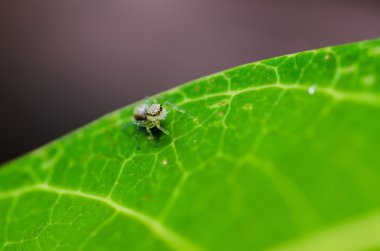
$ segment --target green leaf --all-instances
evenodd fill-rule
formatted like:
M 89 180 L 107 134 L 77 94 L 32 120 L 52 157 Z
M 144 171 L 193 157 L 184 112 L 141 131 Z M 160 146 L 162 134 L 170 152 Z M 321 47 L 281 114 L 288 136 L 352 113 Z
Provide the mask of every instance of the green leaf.
M 169 101 L 184 109 L 187 114 L 172 111 L 162 124 L 172 135 L 161 134 L 151 141 L 143 130 L 136 140 L 136 128 L 130 127 L 123 131 L 122 126 L 130 121 L 134 105 L 116 111 L 58 140 L 0 168 L 0 250 L 282 250 L 372 250 L 380 247 L 380 39 L 288 55 L 241 66 L 197 80 L 156 96 L 160 103 Z

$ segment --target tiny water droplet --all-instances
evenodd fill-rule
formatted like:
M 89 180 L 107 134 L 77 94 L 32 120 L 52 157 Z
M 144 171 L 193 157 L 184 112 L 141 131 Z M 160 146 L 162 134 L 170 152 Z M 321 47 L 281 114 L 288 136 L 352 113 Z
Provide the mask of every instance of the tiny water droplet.
M 309 87 L 308 92 L 311 96 L 312 95 L 315 93 L 316 85 L 313 85 Z

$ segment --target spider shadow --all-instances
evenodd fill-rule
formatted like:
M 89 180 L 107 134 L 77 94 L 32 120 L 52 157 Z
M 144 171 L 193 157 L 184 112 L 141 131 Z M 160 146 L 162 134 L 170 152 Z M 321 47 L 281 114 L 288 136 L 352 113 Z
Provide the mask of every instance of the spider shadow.
M 141 127 L 134 125 L 136 124 L 129 123 L 131 124 L 128 124 L 123 127 L 123 131 L 124 131 L 129 140 L 132 139 L 129 136 L 134 133 L 134 136 L 136 144 L 136 150 L 141 150 L 153 147 L 156 148 L 164 146 L 168 144 L 172 141 L 171 137 L 170 137 L 164 133 L 159 129 L 155 127 L 150 129 L 153 136 L 153 138 L 151 138 L 145 127 Z

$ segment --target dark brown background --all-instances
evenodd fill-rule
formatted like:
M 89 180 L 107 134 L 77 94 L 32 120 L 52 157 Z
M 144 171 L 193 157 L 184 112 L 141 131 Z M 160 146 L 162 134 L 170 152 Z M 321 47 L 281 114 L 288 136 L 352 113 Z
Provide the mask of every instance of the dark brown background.
M 142 98 L 205 75 L 244 63 L 289 53 L 331 45 L 372 38 L 380 36 L 380 1 L 361 0 L 357 1 L 331 1 L 217 0 L 72 0 L 57 1 L 45 0 L 0 0 L 0 163 L 16 157 L 72 130 L 104 114 Z

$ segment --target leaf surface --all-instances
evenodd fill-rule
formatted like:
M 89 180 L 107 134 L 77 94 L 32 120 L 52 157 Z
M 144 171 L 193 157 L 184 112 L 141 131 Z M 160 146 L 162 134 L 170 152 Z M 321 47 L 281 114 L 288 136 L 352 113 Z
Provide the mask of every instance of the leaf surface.
M 160 103 L 171 102 L 185 110 L 187 114 L 171 111 L 163 124 L 172 136 L 161 134 L 151 141 L 143 131 L 136 139 L 136 129 L 132 126 L 122 130 L 123 125 L 130 122 L 135 104 L 109 114 L 78 130 L 2 167 L 0 171 L 0 250 L 325 250 L 372 250 L 380 247 L 380 120 L 380 39 L 292 54 L 241 66 L 197 80 L 156 96 Z

